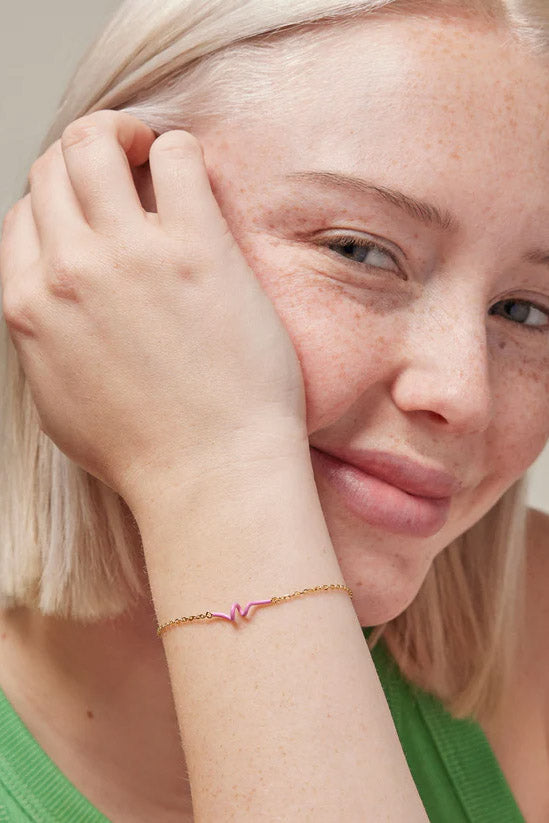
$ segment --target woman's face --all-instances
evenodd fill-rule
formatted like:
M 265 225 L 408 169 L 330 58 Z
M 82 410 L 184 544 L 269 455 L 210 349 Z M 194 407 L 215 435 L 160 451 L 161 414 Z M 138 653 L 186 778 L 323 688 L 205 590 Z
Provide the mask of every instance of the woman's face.
M 448 471 L 462 486 L 452 497 L 447 519 L 418 534 L 410 526 L 390 524 L 375 506 L 367 520 L 352 511 L 311 453 L 321 504 L 345 580 L 353 590 L 355 607 L 362 625 L 378 624 L 399 614 L 415 596 L 434 557 L 489 509 L 540 454 L 549 433 L 549 64 L 473 21 L 381 15 L 344 30 L 337 27 L 304 67 L 302 82 L 288 83 L 273 69 L 278 94 L 240 118 L 193 130 L 202 143 L 214 191 L 233 234 L 288 329 L 302 365 L 308 406 L 307 423 L 311 446 L 328 453 L 346 448 L 384 451 Z M 375 241 L 380 250 L 350 245 L 361 240 Z M 380 194 L 373 186 L 403 194 Z M 410 197 L 429 205 L 411 205 Z

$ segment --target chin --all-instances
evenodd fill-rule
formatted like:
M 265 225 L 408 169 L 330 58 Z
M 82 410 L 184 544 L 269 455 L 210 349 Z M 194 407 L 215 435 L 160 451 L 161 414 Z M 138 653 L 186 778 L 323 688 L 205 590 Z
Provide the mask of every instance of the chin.
M 353 604 L 361 626 L 376 626 L 392 620 L 402 614 L 415 599 L 424 581 L 430 565 L 411 563 L 409 558 L 400 558 L 387 559 L 379 564 L 369 564 L 367 576 L 364 569 L 344 569 L 344 563 L 340 563 L 345 581 L 353 593 Z
M 380 625 L 391 621 L 403 613 L 414 599 L 416 592 L 403 602 L 397 605 L 393 599 L 390 600 L 381 598 L 378 600 L 373 601 L 367 598 L 362 601 L 360 596 L 356 595 L 355 590 L 352 589 L 354 606 L 360 625 L 364 627 Z

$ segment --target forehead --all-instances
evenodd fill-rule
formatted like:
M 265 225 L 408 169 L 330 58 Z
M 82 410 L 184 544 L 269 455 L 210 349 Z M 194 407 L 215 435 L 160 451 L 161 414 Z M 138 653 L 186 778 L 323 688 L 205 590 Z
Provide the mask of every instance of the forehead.
M 418 137 L 418 149 L 430 147 L 430 134 L 442 144 L 454 146 L 458 143 L 491 155 L 496 140 L 499 151 L 505 143 L 515 145 L 519 140 L 525 149 L 532 145 L 532 137 L 541 138 L 541 147 L 548 149 L 547 125 L 549 112 L 549 58 L 531 54 L 504 29 L 494 29 L 478 18 L 426 18 L 385 12 L 360 19 L 350 26 L 327 26 L 315 49 L 314 33 L 300 72 L 290 74 L 286 83 L 284 63 L 273 61 L 273 92 L 266 107 L 261 109 L 261 117 L 292 132 L 308 131 L 315 144 L 319 133 L 366 147 L 381 134 L 383 141 L 391 137 L 391 146 Z
M 274 81 L 270 102 L 276 102 L 278 88 L 291 92 L 297 101 L 316 89 L 325 94 L 332 89 L 340 91 L 350 84 L 353 89 L 373 92 L 425 94 L 444 91 L 451 97 L 474 90 L 484 96 L 489 87 L 505 90 L 508 94 L 519 87 L 521 78 L 526 77 L 535 83 L 532 91 L 547 95 L 549 84 L 549 55 L 535 55 L 516 39 L 508 28 L 476 16 L 420 16 L 391 11 L 390 7 L 340 24 L 327 24 L 294 43 L 301 55 L 297 71 L 287 71 L 293 64 L 287 60 L 292 51 L 292 37 L 287 38 L 288 48 L 285 52 L 282 40 L 282 59 L 277 60 L 276 48 L 271 52 L 272 60 L 269 68 L 276 76 L 276 89 Z
M 270 65 L 272 93 L 245 112 L 241 125 L 248 131 L 243 140 L 246 167 L 254 177 L 309 168 L 333 169 L 377 179 L 381 185 L 402 184 L 403 188 L 440 200 L 439 192 L 450 189 L 467 211 L 469 199 L 472 210 L 504 211 L 506 221 L 510 216 L 505 204 L 528 202 L 526 220 L 536 213 L 546 226 L 549 218 L 549 58 L 531 54 L 504 29 L 493 28 L 478 17 L 422 17 L 383 12 L 358 19 L 350 25 L 327 25 L 316 42 L 314 32 L 301 59 L 300 70 L 288 72 L 286 58 L 277 60 L 275 51 Z

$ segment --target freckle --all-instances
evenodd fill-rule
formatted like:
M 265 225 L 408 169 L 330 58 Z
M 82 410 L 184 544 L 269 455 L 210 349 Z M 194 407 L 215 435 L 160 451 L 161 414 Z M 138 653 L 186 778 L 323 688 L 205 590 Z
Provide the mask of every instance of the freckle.
M 91 719 L 95 718 L 94 717 L 94 715 L 92 711 L 91 710 L 87 710 L 87 717 Z
M 506 346 L 506 341 L 500 341 L 499 344 L 499 348 L 503 350 Z

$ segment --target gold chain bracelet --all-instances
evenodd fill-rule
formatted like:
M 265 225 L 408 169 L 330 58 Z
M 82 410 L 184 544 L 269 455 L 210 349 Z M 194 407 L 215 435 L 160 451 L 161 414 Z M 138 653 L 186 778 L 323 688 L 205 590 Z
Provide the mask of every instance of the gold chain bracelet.
M 216 618 L 221 618 L 234 622 L 237 610 L 242 617 L 246 616 L 251 606 L 262 605 L 273 605 L 288 599 L 318 591 L 326 591 L 332 589 L 346 590 L 352 600 L 353 594 L 349 587 L 343 584 L 326 584 L 306 589 L 282 596 L 275 596 L 267 600 L 255 601 L 249 602 L 243 611 L 239 603 L 234 603 L 229 614 L 209 612 L 201 614 L 184 617 L 175 618 L 164 624 L 158 626 L 157 631 L 158 637 L 167 629 L 178 624 L 192 621 Z

